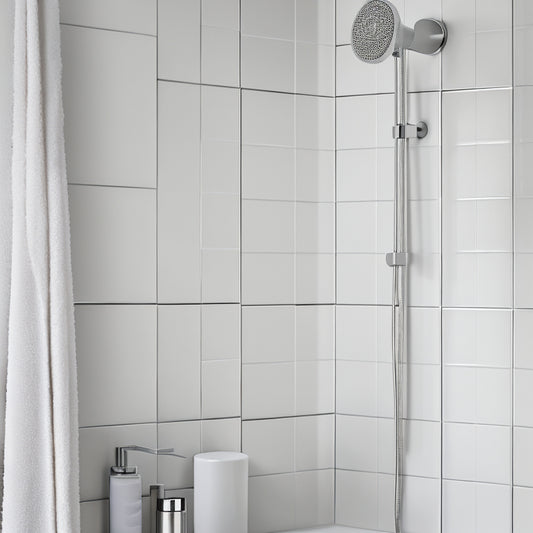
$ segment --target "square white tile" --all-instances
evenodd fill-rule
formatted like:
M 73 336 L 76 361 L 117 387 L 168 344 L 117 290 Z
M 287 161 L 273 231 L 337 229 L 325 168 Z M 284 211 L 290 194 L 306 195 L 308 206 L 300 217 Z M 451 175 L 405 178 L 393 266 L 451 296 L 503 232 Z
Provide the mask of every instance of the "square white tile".
M 124 188 L 69 185 L 69 193 L 71 224 L 71 247 L 75 302 L 120 303 L 152 303 L 156 301 L 156 192 L 151 190 Z
M 69 183 L 146 187 L 156 187 L 156 126 L 157 112 L 156 39 L 149 36 L 64 25 L 61 30 L 63 71 L 63 101 L 65 116 L 65 142 Z M 89 2 L 87 10 L 99 11 L 113 16 L 114 7 L 104 9 L 103 4 L 99 2 Z M 121 8 L 121 20 L 125 21 L 124 13 L 135 13 L 136 5 Z M 71 3 L 73 10 L 84 3 L 80 2 Z M 138 8 L 142 2 L 134 1 Z M 143 2 L 148 8 L 151 2 Z
M 156 408 L 157 400 L 157 311 L 155 306 L 110 306 L 104 305 L 94 306 L 84 305 L 76 307 L 76 347 L 78 366 L 79 422 L 80 426 L 96 426 L 155 422 L 157 418 Z

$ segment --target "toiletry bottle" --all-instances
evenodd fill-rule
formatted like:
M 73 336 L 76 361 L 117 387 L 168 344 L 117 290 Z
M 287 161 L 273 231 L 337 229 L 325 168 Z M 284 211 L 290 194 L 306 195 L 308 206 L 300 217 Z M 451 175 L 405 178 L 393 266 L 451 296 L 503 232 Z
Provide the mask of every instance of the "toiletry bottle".
M 136 466 L 128 466 L 127 451 L 136 451 L 158 455 L 171 455 L 184 458 L 174 453 L 174 449 L 162 449 L 158 450 L 134 445 L 115 448 L 116 465 L 111 467 L 110 476 L 110 533 L 142 533 L 142 482 Z

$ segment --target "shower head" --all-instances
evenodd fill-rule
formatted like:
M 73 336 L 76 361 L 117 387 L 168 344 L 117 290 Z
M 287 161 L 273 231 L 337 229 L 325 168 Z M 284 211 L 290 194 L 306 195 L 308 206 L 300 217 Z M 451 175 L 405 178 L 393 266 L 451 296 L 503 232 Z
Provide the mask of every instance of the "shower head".
M 397 52 L 401 49 L 407 49 L 426 54 L 434 54 L 440 51 L 445 44 L 447 35 L 446 28 L 442 22 L 431 19 L 424 19 L 417 22 L 414 29 L 403 25 L 396 7 L 389 0 L 368 0 L 356 15 L 352 28 L 352 50 L 358 58 L 367 63 L 378 63 L 383 61 L 392 54 Z

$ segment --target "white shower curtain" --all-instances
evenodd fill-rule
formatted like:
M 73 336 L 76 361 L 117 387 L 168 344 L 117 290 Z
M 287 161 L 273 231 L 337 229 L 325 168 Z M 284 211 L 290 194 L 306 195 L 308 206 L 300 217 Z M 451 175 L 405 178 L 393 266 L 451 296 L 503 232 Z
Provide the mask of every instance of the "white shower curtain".
M 76 371 L 68 206 L 63 133 L 59 15 L 58 0 L 15 0 L 14 42 L 13 149 L 11 176 L 12 194 L 11 241 L 1 248 L 11 250 L 10 289 L 9 297 L 4 462 L 4 480 L 2 533 L 79 533 L 78 440 Z

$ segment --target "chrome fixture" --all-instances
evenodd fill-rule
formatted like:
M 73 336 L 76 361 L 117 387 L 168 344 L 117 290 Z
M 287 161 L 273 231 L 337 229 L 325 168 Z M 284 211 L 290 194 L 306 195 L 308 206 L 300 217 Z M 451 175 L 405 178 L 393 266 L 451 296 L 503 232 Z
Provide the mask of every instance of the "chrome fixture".
M 128 445 L 128 446 L 115 447 L 115 466 L 111 467 L 111 473 L 120 474 L 124 474 L 136 472 L 136 466 L 128 466 L 128 452 L 135 451 L 156 455 L 168 455 L 184 459 L 187 457 L 174 453 L 174 448 L 162 449 L 156 449 L 135 445 Z
M 185 498 L 165 498 L 164 485 L 160 484 L 150 486 L 151 509 L 150 524 L 150 533 L 187 533 L 187 526 L 186 503 Z
M 407 232 L 408 224 L 407 185 L 409 140 L 422 138 L 427 135 L 428 127 L 423 121 L 413 125 L 407 122 L 408 108 L 406 55 L 408 50 L 428 55 L 438 54 L 446 44 L 447 36 L 446 26 L 443 22 L 431 19 L 420 19 L 412 29 L 403 25 L 397 10 L 388 0 L 368 0 L 356 15 L 352 28 L 352 48 L 355 55 L 365 63 L 380 63 L 392 55 L 395 59 L 395 121 L 392 132 L 395 140 L 394 221 L 394 250 L 386 255 L 386 262 L 393 270 L 392 321 L 392 346 L 395 432 L 396 447 L 395 460 L 395 501 L 394 512 L 396 533 L 401 533 L 402 482 L 403 468 L 403 383 L 402 366 L 407 360 L 407 302 L 408 280 L 407 276 L 409 261 Z

